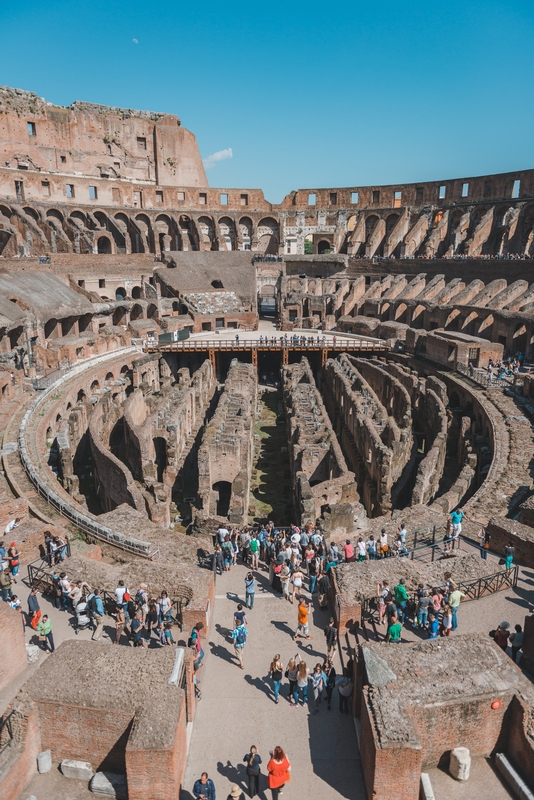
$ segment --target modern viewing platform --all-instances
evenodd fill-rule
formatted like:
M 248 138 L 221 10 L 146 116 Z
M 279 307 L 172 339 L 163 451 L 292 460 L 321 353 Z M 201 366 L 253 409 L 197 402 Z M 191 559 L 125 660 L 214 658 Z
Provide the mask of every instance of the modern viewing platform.
M 237 335 L 227 328 L 220 338 L 206 338 L 201 334 L 194 335 L 188 339 L 182 341 L 160 342 L 149 340 L 144 341 L 143 350 L 147 353 L 183 353 L 206 352 L 213 361 L 217 352 L 237 353 L 241 352 L 252 353 L 252 363 L 257 364 L 258 353 L 281 353 L 283 365 L 288 364 L 290 353 L 303 353 L 320 352 L 323 366 L 331 355 L 343 352 L 366 353 L 381 353 L 391 350 L 386 341 L 369 337 L 326 334 L 300 333 L 296 335 L 292 333 L 261 336 L 256 332 L 241 332 Z

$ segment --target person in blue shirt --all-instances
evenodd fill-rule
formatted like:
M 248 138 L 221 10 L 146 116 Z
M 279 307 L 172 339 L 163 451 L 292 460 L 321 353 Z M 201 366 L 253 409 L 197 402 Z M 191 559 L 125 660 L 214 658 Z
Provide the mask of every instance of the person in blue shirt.
M 87 597 L 87 605 L 90 615 L 95 626 L 92 636 L 92 640 L 99 641 L 100 639 L 103 627 L 103 620 L 105 612 L 103 602 L 98 588 L 95 588 Z
M 193 793 L 195 800 L 216 800 L 216 790 L 213 782 L 209 777 L 207 772 L 203 772 L 200 779 L 195 782 L 193 789 Z
M 465 516 L 465 512 L 458 508 L 451 512 L 452 532 L 452 549 L 459 548 L 459 538 L 461 533 L 462 527 L 462 521 Z
M 434 614 L 430 613 L 429 616 L 428 629 L 428 635 L 430 639 L 434 639 L 438 637 L 439 624 L 438 620 Z

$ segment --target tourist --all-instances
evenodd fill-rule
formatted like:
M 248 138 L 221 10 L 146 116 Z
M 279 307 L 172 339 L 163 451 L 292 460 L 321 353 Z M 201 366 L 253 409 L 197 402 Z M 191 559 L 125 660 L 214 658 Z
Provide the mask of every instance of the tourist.
M 494 639 L 497 645 L 505 652 L 507 647 L 510 636 L 509 627 L 510 629 L 510 622 L 501 622 L 494 634 Z
M 170 622 L 172 618 L 172 604 L 167 592 L 164 589 L 161 593 L 161 596 L 159 600 L 159 622 Z
M 405 579 L 401 578 L 398 585 L 394 586 L 394 591 L 395 603 L 397 607 L 398 611 L 398 617 L 400 622 L 403 623 L 405 618 L 406 608 L 408 601 L 408 596 L 405 585 Z
M 221 548 L 219 544 L 216 544 L 214 553 L 215 565 L 215 570 L 216 574 L 222 575 L 224 568 L 224 560 Z
M 216 800 L 216 790 L 213 782 L 209 777 L 207 772 L 203 772 L 200 779 L 195 782 L 193 789 L 193 793 L 195 800 Z
M 402 626 L 398 620 L 398 619 L 395 613 L 391 617 L 389 626 L 387 631 L 386 640 L 389 643 L 401 643 Z
M 318 594 L 318 600 L 320 609 L 324 610 L 328 610 L 328 600 L 331 587 L 329 576 L 325 573 L 326 574 L 321 575 L 317 584 Z
M 230 788 L 230 792 L 228 796 L 227 795 L 227 800 L 245 800 L 245 795 L 244 793 L 237 784 L 232 784 Z
M 93 593 L 88 596 L 88 609 L 92 617 L 95 627 L 92 635 L 92 639 L 99 642 L 103 628 L 104 607 L 99 588 L 94 588 Z
M 507 570 L 512 567 L 513 559 L 515 552 L 515 548 L 510 541 L 504 548 L 505 563 L 505 567 Z
M 312 607 L 312 603 L 307 603 L 305 597 L 300 597 L 298 608 L 298 625 L 297 630 L 293 638 L 296 640 L 301 636 L 306 639 L 312 639 L 313 637 L 309 635 L 308 626 L 308 617 Z
M 369 559 L 374 561 L 376 559 L 377 551 L 377 543 L 372 534 L 371 534 L 366 546 L 367 551 Z
M 137 610 L 141 613 L 141 620 L 144 626 L 148 609 L 148 601 L 147 584 L 141 583 L 139 588 L 136 593 L 135 598 L 135 602 Z
M 76 608 L 83 594 L 87 594 L 92 592 L 91 587 L 84 581 L 78 580 L 75 585 L 73 589 L 69 594 L 73 607 Z M 87 592 L 84 590 L 87 589 Z
M 192 628 L 188 642 L 188 646 L 193 648 L 195 653 L 194 670 L 197 671 L 200 667 L 205 654 L 202 648 L 201 641 L 201 631 L 204 627 L 204 623 L 200 621 Z
M 60 577 L 59 584 L 61 591 L 61 611 L 68 611 L 70 598 L 70 593 L 72 592 L 73 588 L 65 572 L 62 572 L 59 577 Z
M 328 625 L 325 627 L 324 632 L 327 648 L 327 657 L 329 661 L 332 661 L 337 651 L 337 647 L 338 631 L 336 627 L 334 618 L 330 618 Z
M 229 572 L 233 564 L 234 554 L 234 550 L 230 538 L 229 534 L 227 534 L 223 543 L 222 544 L 222 550 L 224 562 L 225 571 Z
M 131 628 L 132 640 L 134 644 L 134 647 L 142 647 L 147 649 L 147 644 L 144 640 L 141 635 L 143 627 L 142 617 L 142 613 L 139 611 L 137 611 L 134 616 L 131 622 Z M 172 640 L 172 634 L 171 637 Z
M 452 629 L 452 611 L 449 605 L 445 604 L 443 611 L 443 614 L 441 623 L 439 627 L 439 633 L 440 637 L 449 636 Z
M 450 551 L 452 543 L 453 534 L 452 529 L 452 523 L 449 517 L 445 525 L 444 540 L 444 551 L 446 552 Z
M 37 588 L 32 586 L 28 599 L 28 606 L 27 625 L 36 630 L 37 625 L 40 620 L 42 615 L 37 596 Z
M 382 583 L 378 583 L 377 590 L 377 599 L 378 621 L 378 625 L 384 624 L 384 618 L 386 610 L 386 601 L 392 597 L 390 588 L 387 580 L 383 580 Z
M 283 677 L 283 672 L 284 668 L 280 658 L 280 654 L 276 654 L 273 658 L 270 666 L 269 671 L 273 685 L 273 690 L 275 703 L 278 704 L 279 700 L 279 693 Z
M 353 682 L 350 672 L 346 666 L 343 670 L 343 675 L 337 679 L 336 684 L 338 688 L 339 698 L 339 707 L 340 713 L 349 714 L 349 700 L 353 692 Z
M 350 563 L 354 562 L 355 558 L 354 548 L 350 540 L 348 538 L 343 546 L 343 549 L 346 563 Z
M 309 585 L 309 589 L 311 596 L 315 591 L 317 580 L 317 576 L 319 568 L 319 564 L 318 559 L 314 557 L 311 560 L 308 565 Z
M 278 564 L 274 564 L 273 570 L 276 574 L 276 568 L 279 567 L 279 571 L 278 576 L 280 581 L 283 599 L 290 601 L 289 592 L 290 594 L 290 586 L 291 574 L 288 566 L 284 561 L 284 565 Z M 273 581 L 273 588 L 274 586 L 274 579 Z
M 248 631 L 244 624 L 241 624 L 236 626 L 232 632 L 231 637 L 234 643 L 234 651 L 239 663 L 240 668 L 244 670 L 243 657 L 244 649 L 247 641 Z
M 515 632 L 511 633 L 509 639 L 512 651 L 512 657 L 513 661 L 517 663 L 517 656 L 523 646 L 523 639 L 524 635 L 521 624 L 515 624 Z
M 223 525 L 221 525 L 217 530 L 217 534 L 219 541 L 219 543 L 222 547 L 222 545 L 226 539 L 229 533 L 228 529 Z
M 394 602 L 391 592 L 387 598 L 386 596 L 386 605 L 385 612 L 387 621 L 387 625 L 388 629 L 391 624 L 392 617 L 394 616 L 398 618 L 398 610 Z
M 245 579 L 245 604 L 247 608 L 253 609 L 255 596 L 255 592 L 256 582 L 252 572 L 249 572 Z
M 246 770 L 249 795 L 252 798 L 259 794 L 259 782 L 261 771 L 261 766 L 262 760 L 255 745 L 252 745 L 248 754 L 246 754 L 243 760 L 246 765 Z M 238 797 L 240 795 L 233 795 Z
M 123 606 L 117 604 L 116 608 L 115 617 L 116 632 L 115 639 L 115 644 L 119 645 L 121 637 L 125 627 L 125 616 Z
M 298 708 L 300 692 L 302 696 L 301 702 L 304 707 L 307 701 L 309 675 L 309 671 L 305 662 L 298 655 L 297 658 L 299 662 L 298 667 L 297 678 L 293 694 L 294 702 L 294 706 Z
M 457 588 L 453 591 L 452 591 L 449 597 L 449 604 L 451 609 L 452 617 L 452 630 L 454 631 L 458 628 L 457 615 L 458 610 L 462 598 L 466 596 L 463 592 Z
M 155 598 L 151 598 L 148 603 L 148 612 L 146 616 L 145 623 L 148 633 L 148 638 L 150 641 L 151 635 L 153 630 L 156 629 L 159 623 L 159 613 L 157 603 Z
M 238 535 L 234 530 L 230 537 L 230 541 L 232 548 L 232 564 L 235 565 L 237 564 L 237 558 L 239 554 L 239 550 Z
M 386 529 L 382 528 L 379 541 L 380 557 L 383 558 L 387 557 L 389 553 L 388 538 L 387 534 Z
M 425 590 L 422 595 L 418 600 L 417 613 L 418 626 L 426 630 L 428 622 L 428 615 L 429 607 L 433 604 L 426 591 Z
M 246 613 L 243 609 L 243 604 L 239 603 L 235 612 L 234 613 L 234 628 L 238 625 L 244 625 L 248 624 L 248 619 L 247 621 Z
M 430 595 L 435 615 L 437 616 L 442 606 L 443 600 L 443 595 L 438 588 L 432 588 Z
M 53 653 L 55 648 L 54 644 L 52 628 L 52 623 L 47 614 L 45 614 L 37 625 L 36 629 L 39 636 L 39 641 L 42 642 L 46 653 Z
M 338 546 L 335 541 L 331 541 L 330 545 L 329 552 L 330 561 L 336 564 L 340 563 L 340 555 Z
M 2 595 L 2 600 L 5 602 L 9 602 L 12 598 L 12 580 L 11 575 L 9 571 L 9 567 L 5 566 L 0 575 L 0 588 Z
M 402 549 L 406 549 L 406 544 L 407 530 L 404 522 L 401 522 L 399 528 L 397 532 L 397 536 L 398 536 L 402 544 Z
M 479 535 L 481 541 L 480 552 L 482 559 L 487 560 L 487 553 L 489 549 L 490 535 L 488 527 L 483 527 Z
M 254 571 L 254 569 L 259 570 L 259 551 L 260 547 L 259 542 L 255 534 L 252 535 L 250 542 L 251 567 Z
M 298 567 L 293 574 L 291 580 L 293 587 L 292 593 L 291 602 L 294 603 L 296 593 L 299 594 L 303 586 L 304 575 Z
M 289 686 L 288 699 L 290 700 L 290 704 L 293 705 L 294 701 L 293 696 L 295 688 L 298 675 L 298 661 L 299 657 L 297 654 L 295 657 L 290 659 L 286 670 L 285 675 L 289 682 Z
M 270 754 L 271 758 L 267 765 L 268 775 L 268 785 L 272 794 L 272 800 L 278 800 L 280 794 L 281 794 L 284 787 L 290 780 L 291 765 L 286 755 L 281 747 L 277 746 Z
M 367 552 L 366 544 L 361 536 L 360 536 L 357 543 L 357 558 L 358 564 L 366 560 Z
M 439 627 L 439 621 L 436 615 L 432 612 L 430 612 L 428 618 L 429 622 L 428 623 L 428 635 L 430 639 L 434 639 L 438 637 Z
M 21 518 L 18 517 L 8 522 L 4 529 L 4 533 L 6 536 L 10 534 L 14 529 L 18 527 L 20 522 Z
M 317 663 L 311 676 L 311 680 L 314 698 L 314 708 L 313 713 L 316 714 L 319 712 L 319 705 L 322 700 L 322 694 L 327 680 L 321 664 Z
M 17 583 L 16 577 L 18 573 L 20 564 L 20 552 L 16 546 L 16 542 L 12 541 L 8 549 L 7 554 L 7 558 L 10 567 L 13 583 Z
M 326 676 L 326 684 L 327 706 L 327 710 L 331 710 L 331 704 L 332 696 L 336 681 L 336 673 L 335 669 L 331 660 L 327 658 L 324 664 L 323 669 Z
M 450 516 L 452 525 L 452 550 L 459 547 L 459 540 L 462 528 L 462 521 L 465 517 L 465 513 L 459 507 L 451 512 Z

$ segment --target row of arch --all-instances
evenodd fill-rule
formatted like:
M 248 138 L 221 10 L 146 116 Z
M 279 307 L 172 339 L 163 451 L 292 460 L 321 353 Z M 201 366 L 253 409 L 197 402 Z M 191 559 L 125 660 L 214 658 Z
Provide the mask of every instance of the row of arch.
M 256 223 L 250 216 L 234 217 L 229 215 L 152 213 L 119 211 L 111 212 L 100 209 L 75 208 L 66 212 L 57 208 L 39 209 L 27 204 L 19 209 L 0 204 L 0 252 L 4 249 L 12 234 L 33 249 L 40 243 L 40 249 L 55 252 L 102 253 L 156 253 L 174 250 L 256 250 L 267 253 L 277 253 L 280 240 L 280 223 L 273 217 L 263 217 Z

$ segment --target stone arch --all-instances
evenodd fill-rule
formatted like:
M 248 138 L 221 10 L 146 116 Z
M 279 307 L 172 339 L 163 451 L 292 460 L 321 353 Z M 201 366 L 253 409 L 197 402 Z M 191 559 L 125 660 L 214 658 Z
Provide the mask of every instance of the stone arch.
M 107 373 L 105 379 L 106 382 L 115 380 L 113 373 L 111 371 Z
M 28 216 L 32 218 L 35 222 L 39 222 L 40 220 L 40 216 L 36 210 L 33 208 L 28 206 L 23 208 L 24 213 Z
M 132 321 L 143 318 L 143 309 L 141 305 L 139 304 L 134 304 L 131 309 L 130 314 L 130 318 Z
M 447 318 L 444 326 L 445 330 L 449 329 L 458 330 L 459 317 L 461 312 L 457 309 L 453 309 L 449 314 Z
M 424 327 L 424 313 L 426 309 L 424 305 L 418 304 L 414 309 L 412 314 L 412 318 L 410 323 L 411 327 L 416 327 L 420 328 Z
M 266 217 L 259 221 L 257 230 L 258 244 L 258 251 L 269 254 L 278 254 L 278 252 L 280 237 L 279 224 L 274 218 Z
M 44 330 L 45 339 L 48 340 L 52 338 L 57 338 L 57 330 L 58 322 L 56 318 L 51 318 L 45 323 Z
M 234 221 L 229 216 L 222 216 L 218 221 L 221 238 L 224 242 L 227 250 L 232 251 L 237 249 L 236 229 Z
M 491 330 L 494 323 L 494 316 L 491 314 L 489 314 L 481 321 L 479 326 L 477 335 L 485 334 L 485 338 L 491 338 Z
M 125 323 L 126 315 L 126 308 L 123 306 L 119 306 L 114 310 L 112 319 L 114 326 L 118 326 Z
M 97 250 L 98 254 L 110 254 L 113 252 L 112 247 L 112 243 L 111 238 L 107 235 L 100 235 L 97 240 Z
M 462 325 L 462 332 L 471 335 L 475 335 L 476 331 L 476 323 L 479 317 L 477 312 L 473 311 L 468 314 L 465 318 Z
M 317 246 L 317 250 L 318 254 L 323 254 L 330 253 L 332 248 L 332 247 L 331 243 L 326 240 L 320 240 Z
M 209 216 L 203 215 L 198 220 L 198 226 L 202 250 L 215 250 L 217 244 L 215 234 L 215 227 L 213 219 Z
M 115 293 L 115 300 L 117 301 L 121 301 L 125 299 L 127 295 L 127 293 L 125 287 L 121 286 L 116 288 Z
M 138 286 L 133 286 L 131 295 L 133 299 L 141 299 L 142 295 L 142 287 Z
M 90 390 L 93 392 L 98 390 L 99 388 L 100 390 L 100 384 L 98 380 L 96 379 L 91 383 L 90 388 Z
M 401 323 L 407 323 L 407 314 L 408 308 L 406 303 L 399 303 L 395 309 L 394 320 Z
M 242 217 L 239 222 L 239 234 L 241 241 L 243 250 L 251 250 L 252 245 L 253 233 L 253 225 L 252 220 L 248 217 Z
M 56 219 L 62 224 L 64 220 L 64 215 L 59 210 L 54 208 L 51 208 L 46 211 L 46 217 L 49 219 Z
M 521 242 L 520 253 L 526 255 L 534 256 L 534 204 L 530 204 L 525 207 L 522 212 L 521 237 Z
M 157 304 L 152 303 L 148 305 L 147 310 L 147 318 L 152 319 L 156 318 L 158 314 Z
M 370 240 L 375 229 L 379 221 L 379 216 L 375 214 L 371 214 L 366 217 L 365 222 L 365 243 L 369 244 Z
M 169 216 L 165 214 L 161 214 L 156 217 L 154 224 L 154 232 L 158 247 L 159 252 L 166 252 L 175 249 L 175 238 L 173 235 L 173 222 Z
M 521 352 L 524 356 L 527 345 L 528 338 L 527 337 L 527 329 L 525 324 L 521 321 L 516 324 L 513 335 L 512 340 L 513 344 L 512 348 L 514 353 L 514 355 Z

